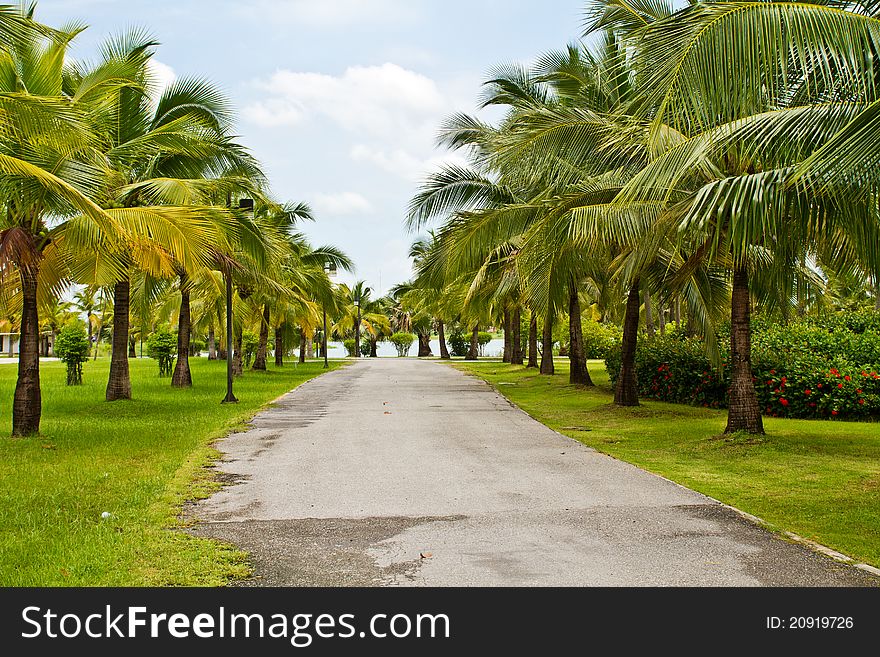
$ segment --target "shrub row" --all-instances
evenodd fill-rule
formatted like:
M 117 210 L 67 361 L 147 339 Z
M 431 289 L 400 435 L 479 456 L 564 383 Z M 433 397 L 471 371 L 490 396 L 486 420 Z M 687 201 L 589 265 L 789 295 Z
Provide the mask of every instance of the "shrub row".
M 763 412 L 773 417 L 863 419 L 880 415 L 880 313 L 861 313 L 857 315 L 834 316 L 823 321 L 815 318 L 782 325 L 756 320 L 754 324 L 752 362 L 755 387 Z M 636 366 L 640 395 L 646 398 L 718 408 L 726 407 L 729 382 L 729 352 L 725 335 L 721 335 L 721 368 L 716 368 L 711 364 L 700 341 L 672 331 L 664 337 L 640 337 L 636 355 Z M 616 381 L 620 367 L 620 344 L 608 351 L 605 362 L 612 382 Z

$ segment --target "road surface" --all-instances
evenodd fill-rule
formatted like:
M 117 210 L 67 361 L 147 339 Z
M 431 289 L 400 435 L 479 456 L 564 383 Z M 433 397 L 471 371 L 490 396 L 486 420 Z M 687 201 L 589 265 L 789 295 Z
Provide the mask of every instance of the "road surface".
M 219 469 L 229 486 L 197 506 L 197 534 L 228 541 L 248 551 L 256 574 L 243 585 L 533 586 L 654 585 L 876 585 L 875 577 L 780 539 L 706 497 L 600 453 L 547 428 L 513 406 L 483 382 L 441 363 L 406 359 L 366 359 L 308 382 L 256 417 L 249 430 L 227 437 L 218 444 L 226 456 Z

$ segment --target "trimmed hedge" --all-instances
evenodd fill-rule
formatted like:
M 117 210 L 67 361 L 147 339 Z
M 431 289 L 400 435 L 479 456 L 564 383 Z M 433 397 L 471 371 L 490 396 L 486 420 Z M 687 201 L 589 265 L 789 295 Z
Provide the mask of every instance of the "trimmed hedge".
M 753 323 L 752 365 L 756 390 L 763 412 L 774 417 L 864 419 L 880 415 L 880 313 L 866 312 L 818 319 L 810 318 L 784 325 L 772 324 L 760 318 Z M 721 371 L 711 365 L 700 341 L 672 331 L 664 337 L 655 336 L 652 340 L 641 335 L 636 355 L 636 365 L 640 395 L 646 398 L 718 408 L 726 407 L 729 382 L 729 360 L 728 335 L 720 335 L 722 362 Z M 620 366 L 620 345 L 609 352 L 605 363 L 612 381 L 616 382 Z

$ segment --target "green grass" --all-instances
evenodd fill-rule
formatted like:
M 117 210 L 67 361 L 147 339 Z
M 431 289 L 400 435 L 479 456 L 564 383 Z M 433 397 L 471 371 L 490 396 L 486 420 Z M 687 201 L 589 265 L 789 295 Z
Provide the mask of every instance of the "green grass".
M 726 412 L 650 401 L 634 409 L 615 408 L 603 362 L 591 362 L 590 371 L 597 388 L 579 388 L 568 384 L 568 363 L 559 359 L 556 376 L 538 376 L 536 371 L 492 361 L 454 365 L 489 382 L 502 394 L 549 427 L 609 455 L 634 464 L 762 518 L 772 529 L 793 532 L 880 567 L 880 424 L 765 418 L 766 437 L 722 437 Z
M 324 371 L 318 362 L 296 366 L 292 363 L 265 373 L 246 372 L 236 383 L 237 405 L 220 405 L 225 392 L 225 363 L 195 357 L 191 361 L 194 386 L 191 390 L 172 390 L 169 379 L 159 379 L 155 360 L 132 360 L 133 401 L 104 402 L 109 362 L 103 359 L 85 365 L 83 387 L 66 387 L 63 363 L 41 363 L 43 402 L 42 436 L 26 439 L 11 439 L 11 405 L 17 368 L 11 363 L 0 367 L 0 586 L 77 586 L 218 585 L 248 572 L 243 553 L 214 541 L 195 538 L 171 529 L 184 526 L 179 511 L 187 500 L 205 496 L 218 487 L 206 467 L 219 455 L 209 444 L 243 422 L 271 400 Z M 102 521 L 104 510 L 113 516 Z M 342 365 L 331 361 L 331 369 Z

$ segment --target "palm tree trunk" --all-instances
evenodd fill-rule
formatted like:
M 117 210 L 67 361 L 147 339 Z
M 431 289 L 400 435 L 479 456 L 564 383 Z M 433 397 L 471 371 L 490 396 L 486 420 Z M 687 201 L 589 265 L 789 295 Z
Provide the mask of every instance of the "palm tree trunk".
M 447 360 L 451 359 L 446 342 L 445 337 L 445 329 L 443 320 L 438 320 L 438 334 L 440 354 L 441 359 Z
M 266 371 L 267 367 L 268 339 L 271 308 L 268 303 L 264 305 L 263 315 L 260 327 L 259 340 L 257 352 L 252 369 L 260 371 Z
M 284 348 L 283 341 L 283 326 L 275 327 L 275 349 L 274 353 L 275 359 L 275 367 L 283 367 Z
M 622 341 L 622 356 L 621 367 L 614 393 L 614 404 L 621 406 L 639 406 L 637 379 L 635 365 L 635 358 L 638 336 L 640 299 L 639 288 L 639 281 L 635 280 L 632 285 L 627 301 L 624 321 Z
M 676 297 L 674 308 L 674 320 L 676 325 L 676 329 L 680 329 L 681 323 L 681 305 L 680 298 Z
M 242 347 L 243 341 L 243 327 L 241 326 L 234 330 L 235 335 L 234 342 L 234 347 L 232 365 L 232 372 L 234 376 L 243 376 L 243 361 Z
M 427 357 L 431 357 L 433 354 L 430 345 L 430 332 L 426 333 L 418 333 L 418 358 Z
M 126 278 L 114 284 L 114 312 L 111 360 L 109 377 L 105 397 L 107 401 L 114 401 L 122 399 L 131 399 L 131 384 L 129 371 L 128 348 L 130 297 L 130 280 Z M 100 331 L 98 335 L 100 342 Z
M 743 264 L 734 269 L 731 308 L 731 381 L 729 393 L 729 403 L 728 422 L 724 433 L 743 431 L 752 434 L 764 434 L 763 423 L 754 385 L 751 363 L 751 343 L 749 281 L 747 266 Z
M 299 363 L 306 363 L 306 333 L 304 329 L 300 326 L 300 338 Z
M 511 318 L 509 310 L 505 308 L 503 315 L 503 327 L 504 345 L 502 362 L 507 363 L 512 363 L 513 345 L 511 323 Z
M 474 326 L 472 333 L 469 350 L 465 360 L 478 360 L 479 346 L 479 324 Z
M 217 360 L 216 339 L 213 324 L 209 326 L 208 333 L 208 360 Z
M 377 337 L 370 334 L 370 349 L 369 358 L 378 358 L 377 349 L 377 345 L 378 341 Z
M 653 338 L 655 334 L 655 327 L 653 319 L 652 300 L 649 292 L 645 290 L 644 297 L 645 319 L 648 337 Z
M 511 359 L 512 364 L 523 365 L 523 352 L 521 346 L 521 309 L 517 306 L 514 311 L 511 322 L 511 336 L 512 340 Z
M 129 359 L 137 358 L 136 343 L 136 339 L 130 335 L 129 340 L 128 351 L 128 355 Z
M 20 267 L 20 276 L 22 288 L 22 310 L 20 332 L 18 374 L 13 404 L 12 436 L 29 436 L 39 433 L 41 413 L 41 397 L 39 363 L 39 326 L 37 296 L 38 264 Z
M 538 338 L 537 317 L 535 312 L 533 309 L 530 313 L 530 321 L 528 341 L 528 368 L 538 368 L 538 355 L 537 342 Z
M 190 300 L 190 292 L 187 274 L 180 274 L 180 281 L 181 303 L 179 315 L 177 350 L 177 360 L 171 382 L 171 387 L 182 388 L 192 387 L 192 379 L 189 364 L 189 354 L 191 323 Z
M 666 310 L 662 305 L 658 305 L 658 318 L 659 330 L 660 336 L 664 336 L 666 327 L 666 320 L 665 316 Z
M 573 279 L 570 285 L 569 314 L 570 347 L 569 351 L 570 369 L 570 383 L 589 386 L 594 385 L 588 370 L 584 351 L 580 303 L 576 284 Z
M 552 336 L 554 320 L 551 312 L 548 311 L 544 321 L 542 337 L 542 351 L 540 367 L 540 374 L 547 375 L 553 375 L 555 372 L 553 356 L 553 338 Z

